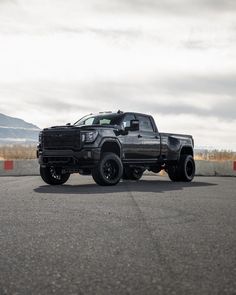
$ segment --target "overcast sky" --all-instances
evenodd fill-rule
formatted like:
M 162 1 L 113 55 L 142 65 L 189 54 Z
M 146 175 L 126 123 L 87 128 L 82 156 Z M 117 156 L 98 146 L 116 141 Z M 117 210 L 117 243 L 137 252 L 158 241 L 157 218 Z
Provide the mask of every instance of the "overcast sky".
M 165 132 L 173 132 L 193 134 L 196 145 L 236 150 L 236 0 L 70 0 L 0 0 L 0 112 L 11 116 L 15 116 L 35 124 L 42 128 L 48 126 L 73 122 L 85 114 L 105 110 L 139 111 L 152 114 L 156 120 L 159 130 Z

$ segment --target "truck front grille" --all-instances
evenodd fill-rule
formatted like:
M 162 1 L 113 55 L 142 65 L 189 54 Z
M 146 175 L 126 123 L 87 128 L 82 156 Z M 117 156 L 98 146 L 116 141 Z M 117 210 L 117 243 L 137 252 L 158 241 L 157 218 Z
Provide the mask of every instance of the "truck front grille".
M 80 147 L 80 132 L 77 130 L 45 130 L 47 131 L 43 131 L 42 138 L 42 142 L 43 148 L 48 149 L 79 149 Z

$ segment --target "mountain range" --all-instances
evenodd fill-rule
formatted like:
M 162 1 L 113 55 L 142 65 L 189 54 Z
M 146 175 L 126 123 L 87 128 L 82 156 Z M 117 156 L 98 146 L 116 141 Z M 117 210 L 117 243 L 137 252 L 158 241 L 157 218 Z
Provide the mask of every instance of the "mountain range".
M 8 116 L 1 113 L 0 114 L 0 144 L 14 144 L 18 143 L 25 144 L 33 144 L 37 143 L 38 139 L 38 135 L 40 130 L 40 128 L 35 125 L 32 124 L 24 121 L 24 120 L 17 118 Z

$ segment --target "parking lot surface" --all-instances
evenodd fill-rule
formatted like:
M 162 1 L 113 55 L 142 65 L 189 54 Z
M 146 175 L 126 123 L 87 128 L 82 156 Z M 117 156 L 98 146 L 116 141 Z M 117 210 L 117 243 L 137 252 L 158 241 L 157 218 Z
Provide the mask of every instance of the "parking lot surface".
M 87 176 L 73 175 L 65 186 L 48 186 L 38 177 L 0 177 L 0 294 L 182 294 L 236 294 L 236 178 L 196 177 L 192 183 L 172 183 L 166 177 L 144 176 L 139 182 L 125 181 L 113 187 L 100 187 L 93 182 L 92 178 Z

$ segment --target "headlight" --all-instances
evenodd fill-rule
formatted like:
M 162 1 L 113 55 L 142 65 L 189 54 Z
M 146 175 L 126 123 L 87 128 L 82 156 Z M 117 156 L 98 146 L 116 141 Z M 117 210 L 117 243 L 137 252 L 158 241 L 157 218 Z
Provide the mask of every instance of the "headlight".
M 98 131 L 93 131 L 89 132 L 86 132 L 82 134 L 82 141 L 86 142 L 87 143 L 91 143 L 95 141 L 98 135 Z

